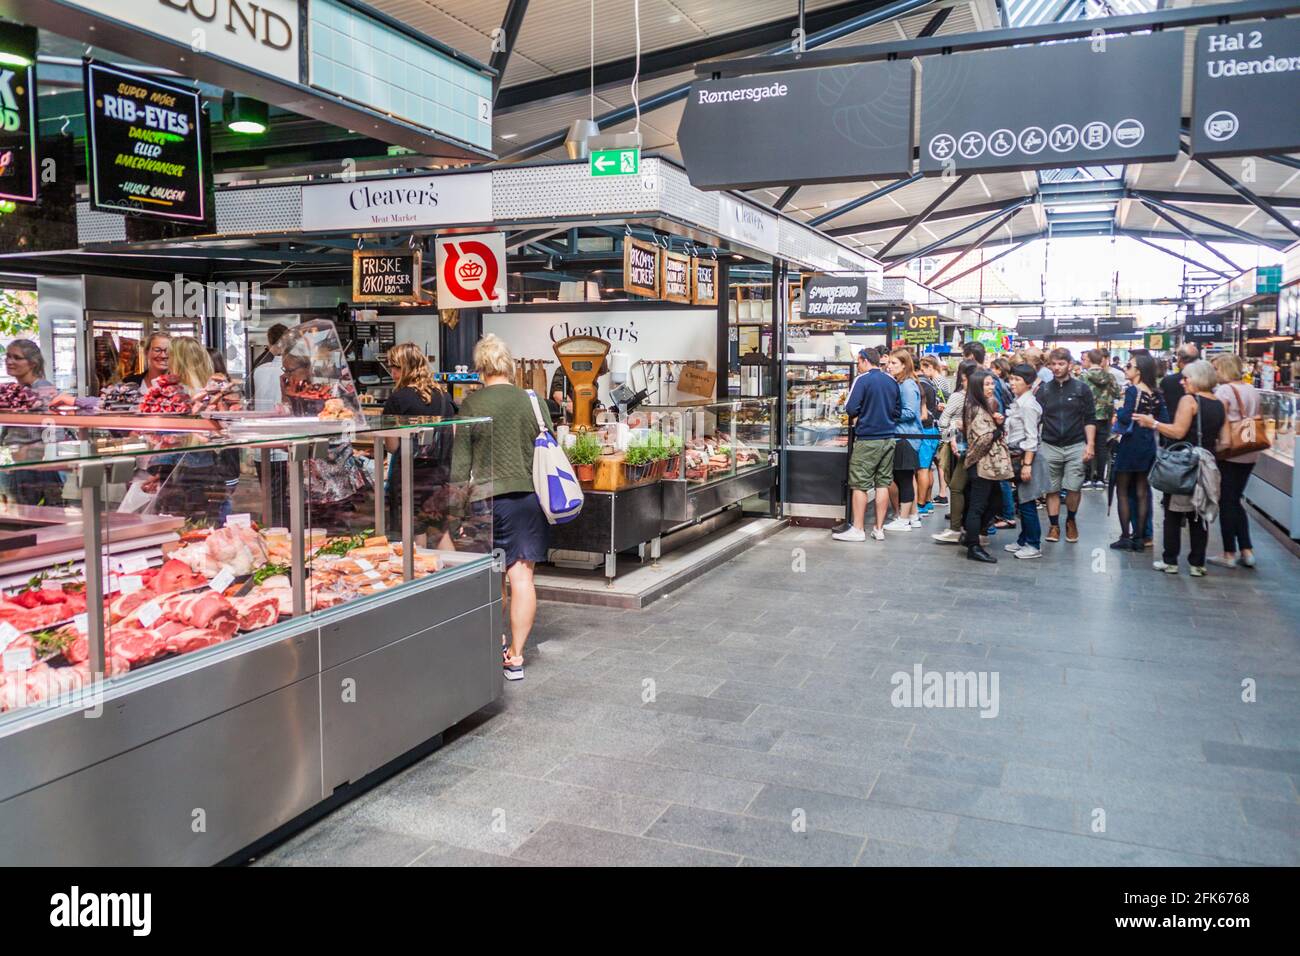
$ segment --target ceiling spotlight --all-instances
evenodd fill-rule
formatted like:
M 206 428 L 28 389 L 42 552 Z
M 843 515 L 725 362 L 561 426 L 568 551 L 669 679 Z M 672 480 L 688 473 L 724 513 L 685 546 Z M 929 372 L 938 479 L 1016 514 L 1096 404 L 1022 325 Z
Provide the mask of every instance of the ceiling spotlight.
M 738 261 L 743 261 L 743 256 L 737 253 L 732 253 L 732 259 Z
M 232 132 L 249 135 L 258 135 L 266 133 L 269 127 L 268 106 L 263 102 L 228 91 L 223 95 L 222 108 L 224 125 Z

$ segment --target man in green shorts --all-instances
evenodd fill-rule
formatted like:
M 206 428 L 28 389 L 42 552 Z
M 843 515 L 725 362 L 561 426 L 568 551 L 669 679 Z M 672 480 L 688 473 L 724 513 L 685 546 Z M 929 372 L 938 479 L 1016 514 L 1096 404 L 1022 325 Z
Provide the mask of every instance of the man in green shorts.
M 875 500 L 874 520 L 871 538 L 884 541 L 883 526 L 889 503 L 889 487 L 892 482 L 896 424 L 901 414 L 901 390 L 893 377 L 880 368 L 880 353 L 872 347 L 859 351 L 859 357 L 867 364 L 867 371 L 854 381 L 845 409 L 853 424 L 855 441 L 849 466 L 849 482 L 852 498 L 852 526 L 832 536 L 837 541 L 858 542 L 867 540 L 865 525 L 867 505 L 871 495 Z

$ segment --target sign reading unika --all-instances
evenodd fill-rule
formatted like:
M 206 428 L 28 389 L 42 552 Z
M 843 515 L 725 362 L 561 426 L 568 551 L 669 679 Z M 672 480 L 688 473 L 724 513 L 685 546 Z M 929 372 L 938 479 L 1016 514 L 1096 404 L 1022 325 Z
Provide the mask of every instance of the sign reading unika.
M 37 34 L 34 29 L 7 23 L 0 23 L 0 199 L 34 203 L 37 197 L 36 116 L 35 66 L 37 55 Z
M 682 254 L 665 251 L 661 257 L 661 279 L 660 283 L 661 297 L 668 301 L 688 304 L 691 300 L 691 286 L 690 257 Z
M 1179 29 L 1159 33 L 923 57 L 920 129 L 920 170 L 925 173 L 972 172 L 1170 160 L 1178 155 L 1184 37 Z
M 503 306 L 507 304 L 505 235 L 501 233 L 441 237 L 436 240 L 436 256 L 438 291 L 437 304 L 440 309 Z
M 627 237 L 624 241 L 623 289 L 630 293 L 654 298 L 658 298 L 659 260 L 661 250 L 658 245 Z
M 1191 126 L 1192 155 L 1202 157 L 1276 153 L 1300 150 L 1300 34 L 1300 19 L 1279 19 L 1227 26 L 1205 26 L 1198 30 L 1193 78 L 1193 100 Z
M 1206 343 L 1222 341 L 1225 337 L 1225 325 L 1222 316 L 1188 316 L 1184 326 L 1184 338 L 1187 342 L 1196 343 Z
M 718 305 L 718 263 L 716 259 L 704 259 L 694 256 L 691 260 L 691 270 L 692 282 L 691 301 L 698 305 Z
M 88 164 L 92 207 L 108 212 L 129 213 L 165 219 L 201 222 L 208 218 L 206 199 L 211 177 L 208 143 L 204 141 L 199 91 L 87 60 L 85 71 Z
M 421 284 L 422 274 L 422 253 L 419 249 L 391 250 L 353 250 L 353 274 L 352 301 L 367 303 L 396 303 L 424 300 Z

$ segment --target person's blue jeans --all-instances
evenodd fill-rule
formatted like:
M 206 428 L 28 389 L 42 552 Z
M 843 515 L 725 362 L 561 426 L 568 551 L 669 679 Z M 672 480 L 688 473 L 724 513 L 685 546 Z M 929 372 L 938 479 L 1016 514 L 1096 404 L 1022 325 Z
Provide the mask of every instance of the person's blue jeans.
M 1010 480 L 1000 482 L 1003 508 L 1002 509 L 1002 517 L 1006 520 L 1010 521 L 1014 520 L 1017 513 L 1017 505 L 1013 488 L 1013 484 Z
M 1019 503 L 1017 508 L 1020 522 L 1020 530 L 1017 543 L 1021 545 L 1030 545 L 1036 548 L 1041 547 L 1041 524 L 1037 509 L 1036 501 L 1032 499 L 1027 501 Z
M 1143 530 L 1143 539 L 1153 539 L 1153 497 L 1149 483 L 1146 487 L 1147 507 L 1147 517 L 1145 526 Z M 1137 490 L 1135 486 L 1131 485 L 1128 491 L 1130 514 L 1134 515 L 1138 514 Z

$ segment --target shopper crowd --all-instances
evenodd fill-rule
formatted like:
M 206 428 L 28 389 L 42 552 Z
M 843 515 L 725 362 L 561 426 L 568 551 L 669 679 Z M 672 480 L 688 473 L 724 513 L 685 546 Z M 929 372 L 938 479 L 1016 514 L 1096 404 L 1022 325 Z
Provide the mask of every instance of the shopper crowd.
M 1104 350 L 1088 350 L 1077 363 L 1069 350 L 1027 348 L 1008 356 L 989 356 L 981 343 L 967 343 L 952 371 L 937 357 L 928 355 L 917 361 L 909 350 L 861 349 L 845 409 L 853 430 L 848 475 L 850 503 L 847 521 L 832 534 L 838 542 L 883 541 L 887 534 L 915 531 L 936 505 L 947 505 L 948 528 L 931 536 L 939 544 L 960 545 L 969 559 L 988 564 L 998 560 L 988 549 L 992 534 L 1015 529 L 1017 537 L 1003 549 L 1020 561 L 1043 557 L 1042 543 L 1079 542 L 1078 512 L 1084 489 L 1105 491 L 1108 508 L 1113 502 L 1120 529 L 1112 549 L 1140 552 L 1153 548 L 1154 495 L 1159 492 L 1164 538 L 1154 569 L 1178 574 L 1183 528 L 1188 528 L 1190 574 L 1204 577 L 1207 563 L 1227 568 L 1256 566 L 1242 495 L 1265 441 L 1256 425 L 1261 400 L 1238 358 L 1227 353 L 1205 362 L 1194 344 L 1182 345 L 1171 370 L 1145 350 L 1134 350 L 1123 368 Z M 1217 520 L 1222 532 L 1223 554 L 1207 557 L 1209 529 Z

